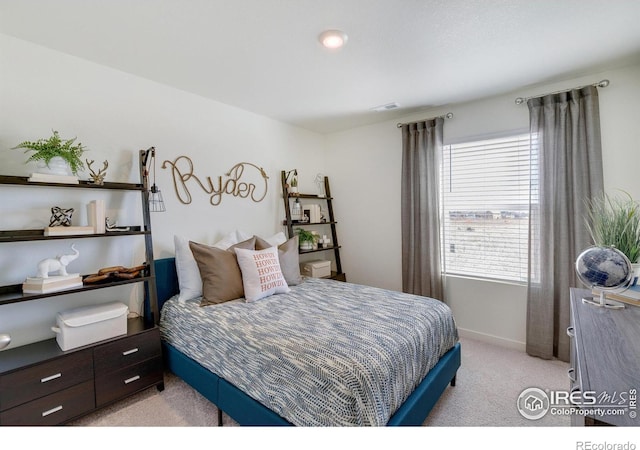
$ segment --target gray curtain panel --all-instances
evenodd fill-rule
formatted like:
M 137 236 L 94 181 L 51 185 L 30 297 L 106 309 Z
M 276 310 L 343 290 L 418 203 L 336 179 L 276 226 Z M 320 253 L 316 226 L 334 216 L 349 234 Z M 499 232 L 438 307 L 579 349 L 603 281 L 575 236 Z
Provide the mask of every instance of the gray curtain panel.
M 402 163 L 401 205 L 402 227 L 402 264 L 403 292 L 426 296 L 443 300 L 443 286 L 441 270 L 440 223 L 440 203 L 439 199 L 440 181 L 440 161 L 443 144 L 443 117 L 402 125 L 402 144 L 403 148 Z
M 539 202 L 531 204 L 531 228 L 527 317 L 526 350 L 528 354 L 547 359 L 556 357 L 564 361 L 569 361 L 569 340 L 566 330 L 570 322 L 569 287 L 581 287 L 575 272 L 575 259 L 591 242 L 585 222 L 588 215 L 586 200 L 603 194 L 603 177 L 598 94 L 596 87 L 591 86 L 528 100 L 532 144 L 538 143 L 538 166 L 532 168 L 533 180 L 538 173 L 538 181 L 531 188 L 538 191 Z

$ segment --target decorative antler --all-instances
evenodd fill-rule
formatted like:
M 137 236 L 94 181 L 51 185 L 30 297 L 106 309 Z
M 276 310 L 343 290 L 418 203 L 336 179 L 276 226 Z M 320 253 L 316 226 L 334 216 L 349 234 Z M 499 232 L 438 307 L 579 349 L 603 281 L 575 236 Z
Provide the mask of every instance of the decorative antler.
M 108 167 L 108 162 L 106 159 L 103 163 L 103 168 L 101 169 L 97 173 L 91 168 L 91 164 L 94 163 L 94 160 L 86 160 L 88 168 L 91 173 L 91 177 L 93 182 L 98 185 L 104 185 L 104 178 L 106 174 L 106 171 Z

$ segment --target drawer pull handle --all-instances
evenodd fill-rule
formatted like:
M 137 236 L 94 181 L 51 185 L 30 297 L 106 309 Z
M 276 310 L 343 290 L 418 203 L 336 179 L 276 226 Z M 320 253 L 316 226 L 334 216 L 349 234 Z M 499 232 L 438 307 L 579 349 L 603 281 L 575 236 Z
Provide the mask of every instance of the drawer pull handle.
M 125 384 L 128 384 L 132 382 L 136 381 L 140 379 L 140 376 L 138 375 L 135 376 L 125 380 L 124 381 Z
M 138 352 L 139 350 L 138 348 L 135 348 L 122 352 L 122 355 L 125 356 Z
M 41 379 L 41 383 L 45 383 L 61 377 L 62 375 L 61 373 L 57 373 L 57 374 L 52 375 Z
M 571 368 L 567 370 L 568 376 L 571 382 L 576 382 L 575 373 L 575 369 L 573 368 Z
M 49 415 L 59 411 L 63 409 L 63 406 L 61 405 L 58 406 L 53 408 L 49 410 L 42 412 L 42 417 L 45 417 Z
M 566 331 L 567 335 L 571 338 L 575 337 L 574 327 L 573 326 L 569 326 Z

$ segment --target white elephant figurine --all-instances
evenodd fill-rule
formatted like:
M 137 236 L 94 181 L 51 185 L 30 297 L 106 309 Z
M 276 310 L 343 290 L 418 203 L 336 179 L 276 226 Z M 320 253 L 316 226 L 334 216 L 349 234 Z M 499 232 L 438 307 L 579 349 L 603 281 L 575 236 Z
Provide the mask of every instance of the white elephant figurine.
M 71 249 L 75 252 L 72 254 L 60 255 L 55 258 L 51 258 L 45 259 L 39 262 L 38 265 L 37 277 L 44 278 L 48 278 L 49 273 L 57 271 L 58 275 L 64 276 L 68 275 L 66 267 L 69 263 L 78 258 L 79 254 L 78 250 L 75 248 L 75 244 L 72 244 Z

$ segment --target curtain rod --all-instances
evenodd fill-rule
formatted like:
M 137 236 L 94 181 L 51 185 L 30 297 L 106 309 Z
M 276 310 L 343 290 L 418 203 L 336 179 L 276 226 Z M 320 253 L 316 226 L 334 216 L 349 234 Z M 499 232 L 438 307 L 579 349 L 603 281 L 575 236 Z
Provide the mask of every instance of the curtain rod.
M 449 119 L 453 118 L 453 113 L 449 112 L 444 115 L 433 117 L 432 118 L 419 120 L 419 121 L 423 121 L 432 120 L 438 118 Z M 413 121 L 415 122 L 401 123 L 397 123 L 397 128 L 399 128 L 405 125 L 412 123 L 419 122 L 417 121 Z
M 567 92 L 572 89 L 564 89 L 566 90 L 557 91 L 546 94 L 528 97 L 519 97 L 515 99 L 515 104 L 519 105 L 528 101 L 529 99 L 543 97 L 543 96 L 557 94 Z M 610 82 L 607 78 L 599 82 L 591 84 L 591 86 L 603 88 L 609 86 Z M 573 89 L 580 89 L 586 86 L 581 86 Z

